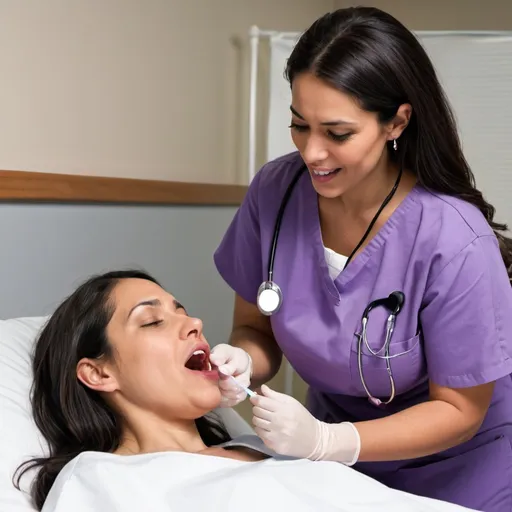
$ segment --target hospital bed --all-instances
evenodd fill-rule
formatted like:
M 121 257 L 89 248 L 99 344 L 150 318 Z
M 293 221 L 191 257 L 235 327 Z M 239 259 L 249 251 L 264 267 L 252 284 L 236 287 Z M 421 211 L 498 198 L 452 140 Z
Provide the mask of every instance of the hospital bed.
M 283 472 L 280 460 L 264 468 L 259 464 L 242 467 L 243 463 L 224 458 L 200 456 L 200 460 L 193 454 L 170 453 L 170 458 L 163 462 L 150 476 L 153 487 L 146 498 L 144 483 L 139 484 L 143 490 L 137 496 L 139 500 L 151 500 L 164 487 L 164 499 L 159 502 L 158 512 L 176 512 L 188 510 L 203 510 L 206 505 L 212 510 L 245 510 L 266 512 L 281 511 L 288 505 L 294 510 L 351 511 L 367 512 L 375 510 L 438 512 L 454 512 L 466 510 L 446 503 L 389 490 L 375 481 L 340 464 L 297 461 L 297 465 L 291 465 Z M 48 317 L 25 317 L 0 321 L 0 512 L 35 512 L 28 493 L 34 472 L 27 473 L 21 482 L 21 492 L 13 486 L 12 477 L 19 464 L 30 458 L 47 454 L 46 444 L 39 433 L 31 415 L 29 396 L 32 379 L 31 370 L 31 357 L 35 339 Z M 66 501 L 71 499 L 70 506 L 66 503 L 53 510 L 61 511 L 92 511 L 103 509 L 103 492 L 110 492 L 119 482 L 124 490 L 128 481 L 136 485 L 129 471 L 122 467 L 127 458 L 122 461 L 102 460 L 96 465 L 85 467 L 84 485 L 67 487 Z M 217 409 L 214 413 L 219 416 L 231 436 L 236 437 L 254 433 L 252 429 L 233 409 Z M 125 512 L 139 511 L 141 504 L 134 504 L 126 498 L 125 504 L 116 509 Z M 98 471 L 115 480 L 100 488 L 104 481 Z M 330 502 L 326 498 L 325 480 L 329 480 Z M 97 500 L 100 506 L 85 505 L 87 499 Z M 115 474 L 124 470 L 126 479 L 116 479 Z M 90 473 L 96 479 L 92 487 L 87 481 Z M 113 494 L 115 501 L 127 492 L 118 492 Z M 347 498 L 350 488 L 359 487 Z M 182 474 L 192 470 L 193 480 L 187 475 Z M 90 496 L 82 498 L 84 487 Z M 108 466 L 113 461 L 115 467 L 113 472 Z M 60 495 L 62 483 L 54 494 Z M 71 480 L 65 475 L 64 486 Z M 311 464 L 317 464 L 312 474 Z M 162 484 L 154 482 L 160 477 Z

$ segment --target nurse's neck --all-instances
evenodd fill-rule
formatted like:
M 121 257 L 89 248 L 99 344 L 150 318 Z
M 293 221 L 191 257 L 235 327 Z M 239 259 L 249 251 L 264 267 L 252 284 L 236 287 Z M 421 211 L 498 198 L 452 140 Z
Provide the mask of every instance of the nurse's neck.
M 393 188 L 399 175 L 399 167 L 390 163 L 376 168 L 362 181 L 342 195 L 337 198 L 333 199 L 333 203 L 337 203 L 336 209 L 343 215 L 348 218 L 366 220 L 373 217 Z M 411 174 L 407 172 L 403 172 L 399 185 L 388 205 L 383 212 L 383 217 L 388 217 L 400 203 L 414 186 L 415 182 L 415 177 Z

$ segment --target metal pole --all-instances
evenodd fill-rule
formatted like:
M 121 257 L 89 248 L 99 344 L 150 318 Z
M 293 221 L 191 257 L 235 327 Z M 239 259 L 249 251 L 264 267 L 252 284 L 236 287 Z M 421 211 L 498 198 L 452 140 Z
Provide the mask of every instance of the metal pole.
M 257 92 L 258 56 L 260 31 L 257 26 L 252 26 L 250 30 L 251 54 L 250 81 L 250 94 L 249 117 L 249 139 L 248 158 L 249 184 L 255 176 L 256 170 L 256 120 Z

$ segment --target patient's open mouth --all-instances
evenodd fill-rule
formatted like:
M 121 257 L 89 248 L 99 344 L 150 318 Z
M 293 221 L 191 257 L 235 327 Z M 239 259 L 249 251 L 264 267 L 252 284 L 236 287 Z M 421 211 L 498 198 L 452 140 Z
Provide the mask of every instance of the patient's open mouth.
M 201 342 L 203 343 L 198 343 L 193 347 L 191 347 L 191 351 L 193 350 L 184 364 L 185 368 L 192 374 L 215 381 L 219 381 L 219 374 L 217 368 L 212 368 L 209 358 L 210 356 L 210 349 L 207 343 Z
M 207 354 L 205 350 L 199 349 L 195 350 L 188 360 L 186 361 L 185 366 L 186 368 L 194 371 L 198 371 L 202 372 L 211 370 L 211 365 L 208 359 Z

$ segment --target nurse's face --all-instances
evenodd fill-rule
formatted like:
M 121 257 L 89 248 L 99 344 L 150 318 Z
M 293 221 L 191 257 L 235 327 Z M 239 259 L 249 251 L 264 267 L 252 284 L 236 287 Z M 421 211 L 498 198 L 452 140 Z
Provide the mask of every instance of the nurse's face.
M 305 73 L 295 78 L 292 85 L 291 124 L 291 132 L 293 141 L 308 167 L 314 187 L 319 195 L 329 198 L 338 197 L 360 185 L 368 176 L 378 172 L 385 172 L 388 164 L 386 142 L 393 138 L 393 125 L 384 125 L 378 122 L 377 114 L 363 111 L 352 98 L 327 84 L 311 74 Z
M 189 420 L 198 418 L 219 405 L 221 397 L 218 385 L 218 373 L 210 370 L 209 359 L 209 347 L 203 335 L 201 319 L 188 316 L 183 306 L 172 296 L 155 283 L 141 279 L 123 279 L 115 287 L 110 298 L 115 309 L 107 328 L 107 338 L 114 351 L 110 361 L 83 361 L 79 364 L 78 375 L 86 384 L 103 393 L 104 397 L 128 419 L 143 411 L 152 415 L 169 420 Z

